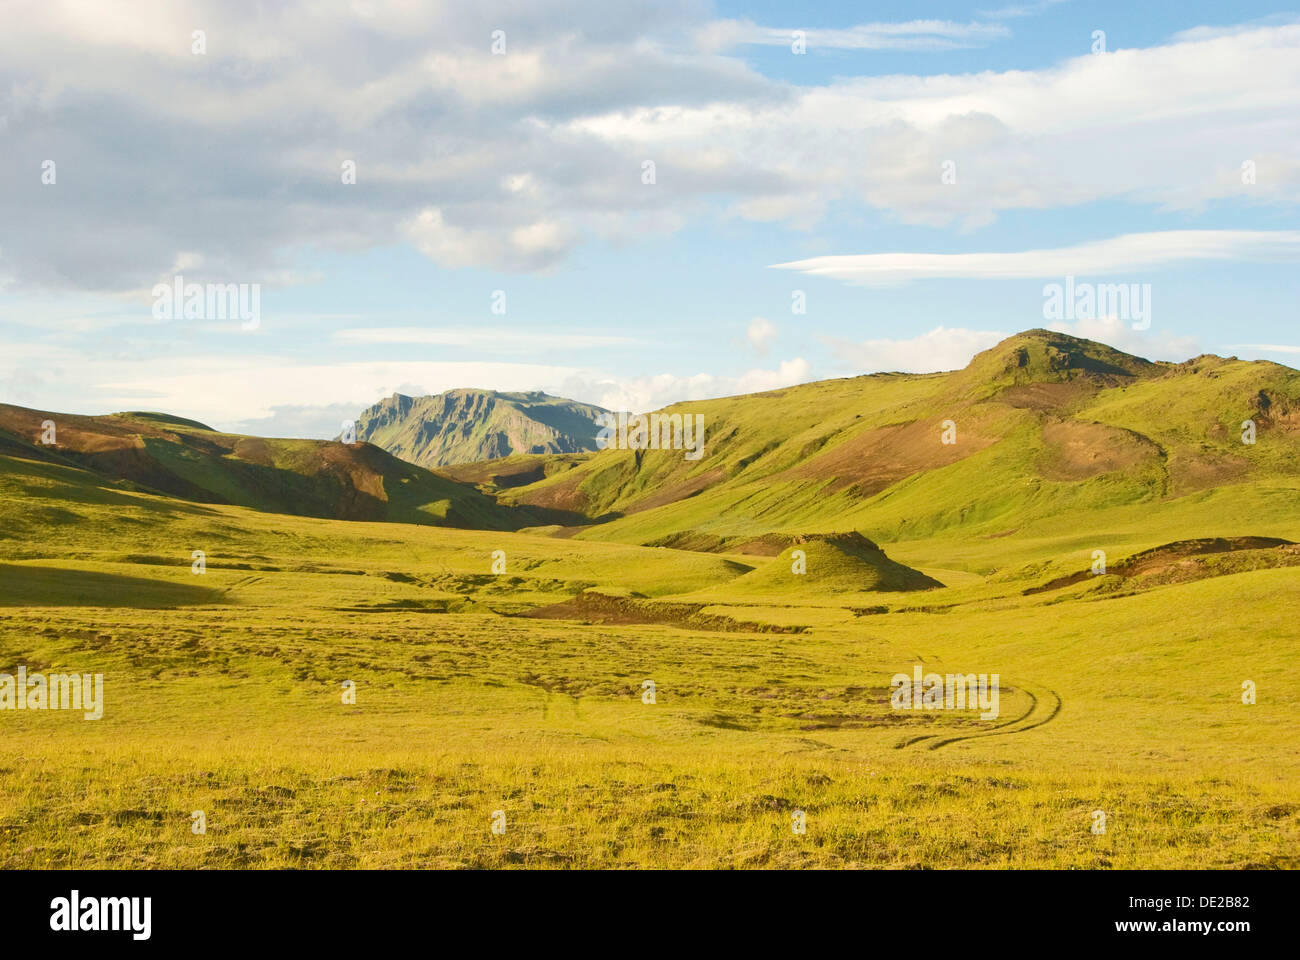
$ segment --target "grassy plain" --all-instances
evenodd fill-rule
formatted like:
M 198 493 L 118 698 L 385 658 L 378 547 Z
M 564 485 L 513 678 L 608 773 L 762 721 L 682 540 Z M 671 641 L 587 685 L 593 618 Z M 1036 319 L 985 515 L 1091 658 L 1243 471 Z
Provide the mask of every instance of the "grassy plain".
M 1158 583 L 1112 574 L 1028 595 L 1024 592 L 1088 568 L 1095 548 L 1118 567 L 1126 556 L 1182 538 L 1255 535 L 1300 540 L 1297 485 L 1275 477 L 1151 503 L 1080 503 L 1009 536 L 961 534 L 941 523 L 917 536 L 879 538 L 889 555 L 947 585 L 919 592 L 853 594 L 819 587 L 816 564 L 785 582 L 777 575 L 789 557 L 697 552 L 568 538 L 287 516 L 129 492 L 70 466 L 0 456 L 0 668 L 104 673 L 104 718 L 55 711 L 0 713 L 0 867 L 1300 867 L 1300 697 L 1293 668 L 1300 566 L 1248 564 L 1205 572 L 1195 557 L 1174 556 Z M 919 664 L 939 672 L 1000 674 L 1001 716 L 890 710 L 889 677 Z M 524 615 L 587 591 L 628 601 L 622 618 L 542 619 Z M 761 566 L 763 590 L 728 590 Z M 1242 704 L 1242 681 L 1256 683 L 1258 703 Z M 206 574 L 191 572 L 193 550 L 206 552 Z M 206 834 L 191 832 L 191 813 L 205 811 Z M 505 573 L 492 573 L 492 551 L 505 551 Z M 356 704 L 343 704 L 343 681 L 355 682 Z M 642 703 L 644 680 L 656 683 L 655 704 Z M 1096 810 L 1106 813 L 1106 833 L 1092 833 Z M 505 812 L 505 834 L 491 832 L 495 811 Z M 793 830 L 795 810 L 806 814 L 806 834 Z M 900 532 L 885 508 L 879 529 Z

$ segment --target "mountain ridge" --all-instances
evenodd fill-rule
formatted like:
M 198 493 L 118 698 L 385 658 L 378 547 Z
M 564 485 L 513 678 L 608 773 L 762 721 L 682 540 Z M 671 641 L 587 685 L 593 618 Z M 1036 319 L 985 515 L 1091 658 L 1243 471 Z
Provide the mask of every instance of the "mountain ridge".
M 440 467 L 500 458 L 514 454 L 569 454 L 596 450 L 597 417 L 609 412 L 597 406 L 550 395 L 541 391 L 509 392 L 467 388 L 459 388 L 417 398 L 396 393 L 364 410 L 357 420 L 357 439 L 371 442 L 404 460 L 428 468 Z
M 1276 363 L 1204 356 L 1180 363 L 1152 362 L 1084 338 L 1038 329 L 1015 335 L 978 354 L 962 370 L 933 374 L 878 374 L 811 383 L 738 397 L 674 404 L 664 411 L 701 414 L 708 425 L 704 456 L 694 463 L 666 450 L 605 450 L 563 470 L 499 492 L 502 502 L 555 507 L 610 521 L 574 529 L 573 536 L 636 543 L 742 543 L 774 533 L 861 531 L 884 543 L 959 528 L 993 532 L 1046 521 L 1054 512 L 1079 506 L 1155 502 L 1254 480 L 1292 484 L 1300 474 L 1300 372 Z M 1253 421 L 1259 442 L 1242 444 L 1243 423 Z
M 773 556 L 788 549 L 793 536 L 858 532 L 881 544 L 939 535 L 1006 536 L 1009 532 L 1048 529 L 1059 515 L 1213 496 L 1235 506 L 1293 496 L 1300 483 L 1300 372 L 1280 364 L 1203 355 L 1178 363 L 1148 361 L 1095 342 L 1045 330 L 1030 330 L 977 354 L 963 370 L 928 374 L 885 373 L 821 381 L 752 394 L 669 405 L 660 414 L 700 414 L 707 426 L 701 458 L 695 461 L 670 448 L 524 453 L 427 470 L 358 437 L 358 443 L 242 437 L 166 414 L 136 412 L 89 418 L 0 405 L 0 457 L 48 461 L 91 471 L 102 480 L 202 503 L 232 503 L 270 512 L 498 529 L 529 529 L 552 535 L 707 552 Z M 461 429 L 479 444 L 484 417 L 506 427 L 517 408 L 534 425 L 582 423 L 597 409 L 538 392 L 510 394 L 465 389 L 438 395 L 439 401 L 480 414 Z M 412 426 L 421 399 L 398 394 L 389 399 L 395 425 Z M 45 418 L 56 420 L 60 441 L 49 447 L 35 441 Z M 456 425 L 445 422 L 429 429 L 435 439 Z M 1247 421 L 1255 443 L 1242 443 Z M 1216 533 L 1191 528 L 1188 537 Z

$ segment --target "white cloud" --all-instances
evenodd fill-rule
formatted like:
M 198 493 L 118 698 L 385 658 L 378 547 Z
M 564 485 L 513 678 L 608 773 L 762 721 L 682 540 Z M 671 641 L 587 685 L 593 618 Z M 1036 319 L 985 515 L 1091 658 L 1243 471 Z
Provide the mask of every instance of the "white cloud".
M 154 361 L 103 357 L 84 359 L 43 348 L 40 363 L 25 365 L 40 371 L 56 369 L 63 378 L 89 384 L 90 402 L 78 402 L 78 413 L 102 413 L 125 410 L 155 410 L 199 420 L 219 429 L 263 435 L 334 436 L 344 414 L 353 415 L 394 392 L 421 395 L 468 387 L 510 391 L 538 390 L 611 408 L 644 412 L 683 400 L 702 399 L 775 389 L 811 380 L 811 365 L 801 357 L 782 362 L 772 369 L 753 369 L 735 376 L 665 374 L 626 378 L 588 367 L 533 363 L 405 360 L 326 363 L 294 362 L 270 356 L 181 355 L 169 357 L 163 374 Z M 27 407 L 62 410 L 65 388 L 40 376 L 24 375 L 22 364 L 10 371 L 0 366 L 0 388 Z
M 1012 252 L 990 252 L 955 254 L 901 253 L 826 256 L 772 265 L 776 268 L 838 279 L 857 285 L 880 285 L 935 278 L 1037 278 L 1132 273 L 1189 261 L 1212 260 L 1260 260 L 1281 262 L 1300 260 L 1300 231 L 1185 230 L 1131 234 L 1065 247 Z
M 922 20 L 894 23 L 868 23 L 840 29 L 782 28 L 761 26 L 750 20 L 723 20 L 710 23 L 699 31 L 697 39 L 701 48 L 715 51 L 741 45 L 759 45 L 792 46 L 795 29 L 801 30 L 807 51 L 822 49 L 932 51 L 961 49 L 979 46 L 1010 36 L 1007 28 L 997 24 L 970 23 L 962 24 L 950 21 Z
M 727 392 L 733 394 L 743 394 L 777 389 L 809 381 L 811 377 L 811 365 L 804 359 L 800 357 L 781 362 L 775 370 L 754 369 L 735 379 L 733 388 Z
M 452 328 L 394 327 L 352 328 L 337 331 L 332 338 L 344 343 L 361 344 L 420 344 L 474 348 L 490 348 L 495 351 L 518 352 L 533 352 L 540 347 L 558 349 L 596 349 L 640 344 L 645 341 L 632 337 L 562 331 L 489 328 L 466 325 Z
M 555 265 L 563 259 L 577 243 L 578 235 L 572 228 L 553 221 L 539 220 L 506 229 L 494 228 L 464 228 L 447 223 L 440 208 L 431 208 L 420 211 L 406 226 L 407 236 L 421 252 L 442 266 L 457 267 L 492 264 L 506 270 L 519 271 L 541 270 Z
M 729 190 L 741 215 L 864 205 L 889 212 L 909 224 L 978 226 L 1011 209 L 1062 209 L 1106 199 L 1196 211 L 1218 198 L 1293 206 L 1300 202 L 1300 168 L 1294 162 L 1262 163 L 1255 184 L 1242 183 L 1241 164 L 1252 157 L 1291 157 L 1300 134 L 1300 24 L 1255 25 L 1234 33 L 1100 55 L 1085 53 L 1048 68 L 929 76 L 898 75 L 848 78 L 792 91 L 793 103 L 758 99 L 646 105 L 572 118 L 563 129 L 590 134 L 613 146 L 651 144 L 681 161 L 704 152 L 725 156 L 731 168 L 746 175 L 753 188 Z M 944 163 L 955 165 L 955 183 L 943 183 Z
M 708 399 L 777 389 L 812 380 L 811 365 L 802 357 L 780 362 L 775 369 L 753 369 L 737 376 L 720 376 L 703 373 L 691 376 L 668 374 L 617 379 L 605 377 L 574 376 L 561 387 L 561 395 L 586 400 L 611 410 L 627 410 L 633 412 L 649 412 L 680 401 Z
M 859 373 L 892 372 L 927 373 L 950 371 L 965 368 L 976 354 L 994 346 L 1012 334 L 1006 332 L 951 328 L 940 326 L 926 333 L 907 339 L 877 339 L 860 342 L 828 339 L 838 356 Z M 1150 359 L 1180 362 L 1203 352 L 1196 337 L 1180 336 L 1168 331 L 1134 331 L 1129 323 L 1115 318 L 1071 323 L 1060 322 L 1049 325 L 1052 330 L 1103 343 L 1132 354 Z
M 1245 350 L 1255 352 L 1282 353 L 1287 354 L 1300 354 L 1300 346 L 1292 345 L 1262 344 L 1237 344 L 1230 345 L 1225 349 L 1240 350 Z
M 1006 19 L 1014 19 L 1038 15 L 1052 7 L 1070 0 L 1036 0 L 1027 4 L 1010 5 L 988 11 L 982 10 L 978 12 L 980 16 L 995 20 Z
M 1046 325 L 1052 330 L 1099 342 L 1131 354 L 1149 359 L 1181 362 L 1204 352 L 1199 337 L 1188 335 L 1181 335 L 1169 330 L 1154 329 L 1147 331 L 1135 331 L 1129 321 L 1116 318 L 1102 318 L 1093 320 L 1081 320 L 1074 322 L 1056 322 Z
M 1010 335 L 1003 332 L 940 327 L 909 339 L 876 339 L 858 343 L 835 339 L 830 341 L 840 359 L 851 365 L 856 373 L 886 372 L 932 373 L 964 368 L 975 354 L 993 346 Z
M 169 359 L 166 374 L 158 375 L 152 363 L 124 364 L 119 369 L 123 375 L 97 386 L 99 409 L 145 409 L 160 410 L 197 419 L 217 427 L 272 418 L 279 409 L 299 407 L 335 409 L 344 406 L 358 412 L 402 387 L 417 382 L 433 393 L 460 387 L 482 387 L 501 390 L 551 389 L 579 372 L 575 367 L 503 362 L 397 361 L 296 364 L 272 357 L 238 358 L 196 356 Z
M 763 317 L 754 317 L 747 328 L 747 338 L 751 345 L 761 353 L 766 353 L 770 344 L 775 338 L 778 332 L 775 325 Z
M 29 287 L 115 291 L 145 288 L 183 256 L 196 265 L 194 282 L 262 282 L 293 277 L 293 262 L 306 248 L 353 251 L 406 242 L 442 266 L 551 271 L 585 242 L 647 237 L 723 213 L 809 228 L 830 210 L 875 209 L 909 223 L 975 226 L 1009 210 L 1063 208 L 1105 199 L 1194 211 L 1219 198 L 1292 207 L 1299 203 L 1300 23 L 1273 21 L 1185 33 L 1160 46 L 1076 57 L 1038 70 L 843 78 L 805 86 L 769 80 L 724 51 L 739 43 L 788 43 L 788 30 L 740 21 L 717 21 L 695 0 L 592 2 L 429 4 L 377 0 L 353 8 L 292 0 L 246 12 L 215 0 L 143 1 L 108 13 L 75 0 L 7 4 L 0 39 L 0 117 L 8 156 L 58 159 L 59 183 L 44 187 L 36 175 L 0 179 L 0 278 Z M 811 49 L 915 49 L 986 43 L 1003 35 L 1000 24 L 911 21 L 808 31 Z M 660 164 L 655 189 L 640 184 L 640 165 L 652 148 Z M 190 54 L 190 31 L 200 22 L 208 32 L 208 54 Z M 488 37 L 509 23 L 507 56 L 492 56 Z M 357 184 L 340 183 L 340 163 L 357 161 Z M 1239 167 L 1257 159 L 1257 182 L 1243 185 Z M 939 180 L 946 160 L 957 167 L 954 185 Z
M 326 405 L 276 405 L 268 416 L 240 421 L 227 422 L 223 428 L 230 432 L 254 436 L 292 438 L 330 439 L 341 434 L 344 421 L 355 420 L 364 407 L 346 403 Z

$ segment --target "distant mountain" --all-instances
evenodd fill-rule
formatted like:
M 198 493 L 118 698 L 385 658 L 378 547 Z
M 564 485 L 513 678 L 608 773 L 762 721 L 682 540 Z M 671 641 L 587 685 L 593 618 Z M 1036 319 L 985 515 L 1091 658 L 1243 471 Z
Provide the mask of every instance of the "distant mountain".
M 424 523 L 498 530 L 527 528 L 566 537 L 775 558 L 743 579 L 754 596 L 777 596 L 799 553 L 809 573 L 835 591 L 927 589 L 932 578 L 895 565 L 874 546 L 933 537 L 1044 536 L 1061 527 L 1090 530 L 1106 512 L 1134 507 L 1169 512 L 1165 541 L 1269 532 L 1267 518 L 1292 515 L 1300 502 L 1300 372 L 1276 363 L 1203 355 L 1181 363 L 1151 362 L 1092 341 L 1038 328 L 1014 336 L 979 354 L 963 370 L 931 374 L 888 373 L 811 383 L 768 392 L 676 404 L 659 412 L 660 442 L 647 448 L 625 418 L 610 448 L 594 451 L 600 408 L 542 394 L 457 390 L 430 397 L 393 396 L 362 414 L 356 444 L 308 440 L 273 440 L 225 434 L 176 417 L 139 412 L 92 418 L 0 405 L 0 476 L 39 460 L 172 497 L 320 517 Z M 46 419 L 57 423 L 57 444 L 39 443 Z M 684 440 L 687 421 L 695 427 L 693 443 Z
M 363 412 L 357 422 L 357 439 L 373 443 L 399 458 L 427 468 L 501 458 L 516 454 L 570 454 L 596 450 L 595 439 L 600 429 L 595 419 L 606 411 L 599 407 L 537 392 L 505 392 L 471 389 L 456 389 L 432 396 L 416 397 L 394 394 Z

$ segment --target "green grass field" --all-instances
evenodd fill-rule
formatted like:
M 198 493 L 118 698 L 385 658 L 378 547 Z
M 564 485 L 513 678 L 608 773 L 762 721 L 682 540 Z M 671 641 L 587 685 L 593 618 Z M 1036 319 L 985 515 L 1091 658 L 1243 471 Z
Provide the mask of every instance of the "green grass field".
M 845 593 L 843 569 L 818 578 L 827 555 L 810 549 L 806 575 L 783 574 L 789 554 L 707 553 L 551 536 L 296 517 L 120 490 L 71 466 L 0 456 L 0 670 L 102 672 L 104 718 L 57 711 L 0 712 L 0 867 L 120 867 L 1294 867 L 1300 864 L 1300 756 L 1294 646 L 1300 567 L 1269 551 L 1183 556 L 1124 575 L 1123 558 L 1183 538 L 1258 535 L 1300 540 L 1299 485 L 1275 475 L 1162 501 L 1079 502 L 1026 523 L 1015 537 L 962 533 L 941 522 L 917 536 L 881 538 L 888 556 L 946 584 L 938 590 Z M 1001 716 L 891 710 L 889 678 L 920 663 L 929 671 L 1001 675 Z M 610 599 L 601 616 L 525 616 L 587 591 Z M 1097 548 L 1120 573 L 1025 594 L 1087 568 Z M 867 533 L 898 532 L 885 504 Z M 206 552 L 206 574 L 192 573 L 192 551 Z M 1257 685 L 1258 703 L 1241 702 L 1245 680 Z M 642 702 L 644 680 L 655 682 L 655 704 Z M 204 811 L 206 833 L 191 830 L 193 812 Z M 355 704 L 343 703 L 344 681 L 355 683 Z M 1093 833 L 1094 810 L 1105 813 L 1105 833 Z M 504 551 L 505 572 L 493 573 L 493 551 Z

